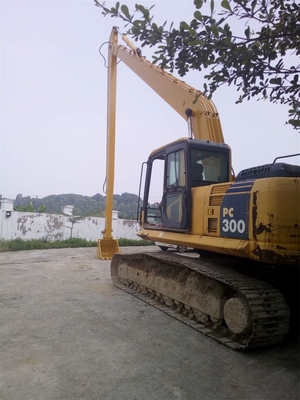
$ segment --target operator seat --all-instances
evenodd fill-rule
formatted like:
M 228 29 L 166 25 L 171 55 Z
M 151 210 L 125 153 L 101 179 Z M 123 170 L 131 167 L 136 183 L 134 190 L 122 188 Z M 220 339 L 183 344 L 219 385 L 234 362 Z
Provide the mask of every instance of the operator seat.
M 199 163 L 195 163 L 191 165 L 191 186 L 193 187 L 200 186 L 202 181 L 203 181 L 203 165 Z

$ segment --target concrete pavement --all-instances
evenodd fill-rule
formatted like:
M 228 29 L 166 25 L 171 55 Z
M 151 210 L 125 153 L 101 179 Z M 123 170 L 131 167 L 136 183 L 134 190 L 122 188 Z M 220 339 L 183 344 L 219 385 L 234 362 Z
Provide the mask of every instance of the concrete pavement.
M 192 400 L 196 399 L 295 400 L 300 399 L 299 366 L 299 343 L 297 339 L 290 339 L 276 347 L 243 353 L 232 351 L 173 319 L 165 314 L 116 288 L 111 283 L 109 269 L 110 262 L 96 259 L 96 248 L 40 250 L 0 253 L 1 354 L 0 359 L 1 387 L 0 398 L 4 400 L 105 399 L 109 400 L 126 399 L 165 400 L 169 399 Z M 121 250 L 140 251 L 145 249 L 137 247 Z M 147 247 L 147 251 L 157 249 Z

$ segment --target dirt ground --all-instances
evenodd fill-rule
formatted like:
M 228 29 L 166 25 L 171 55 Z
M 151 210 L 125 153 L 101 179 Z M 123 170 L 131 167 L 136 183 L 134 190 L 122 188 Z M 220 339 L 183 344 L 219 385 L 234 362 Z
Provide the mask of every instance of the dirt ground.
M 0 373 L 1 383 L 0 398 L 4 400 L 100 399 L 115 400 L 153 399 L 162 400 L 174 399 L 187 400 L 224 400 L 296 400 L 300 399 L 299 352 L 299 338 L 290 338 L 275 347 L 248 352 L 236 352 L 221 345 L 152 307 L 116 288 L 111 283 L 109 270 L 110 262 L 96 259 L 96 248 L 79 249 L 42 250 L 0 253 L 0 307 L 1 340 Z M 130 247 L 131 251 L 144 249 Z M 147 251 L 157 249 L 147 247 Z

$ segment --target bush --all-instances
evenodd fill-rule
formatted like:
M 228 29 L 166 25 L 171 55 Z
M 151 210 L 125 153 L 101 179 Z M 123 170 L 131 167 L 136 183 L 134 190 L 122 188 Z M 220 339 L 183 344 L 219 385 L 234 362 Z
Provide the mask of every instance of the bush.
M 38 249 L 68 248 L 89 247 L 97 247 L 97 241 L 87 241 L 86 239 L 76 238 L 71 238 L 66 240 L 62 240 L 50 241 L 43 239 L 34 239 L 25 241 L 25 240 L 18 238 L 8 241 L 0 241 L 0 252 L 11 251 L 31 250 Z M 120 238 L 118 241 L 120 247 L 131 246 L 147 246 L 155 244 L 151 241 L 143 240 L 133 240 L 124 238 Z
M 0 240 L 0 252 L 10 251 L 9 250 L 9 246 L 8 241 Z
M 134 240 L 125 238 L 121 238 L 117 240 L 119 241 L 118 242 L 120 247 L 135 246 L 147 246 L 154 245 L 154 243 L 148 240 Z

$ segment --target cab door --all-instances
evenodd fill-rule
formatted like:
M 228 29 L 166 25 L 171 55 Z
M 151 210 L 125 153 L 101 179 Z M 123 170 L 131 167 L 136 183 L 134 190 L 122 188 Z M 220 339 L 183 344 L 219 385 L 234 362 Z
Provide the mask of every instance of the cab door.
M 167 149 L 165 157 L 165 166 L 164 187 L 162 203 L 162 224 L 163 228 L 188 231 L 190 225 L 191 193 L 187 171 L 188 165 L 187 161 L 188 151 L 182 144 L 179 146 L 171 146 Z

